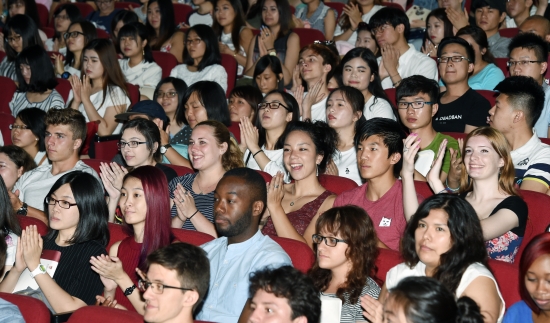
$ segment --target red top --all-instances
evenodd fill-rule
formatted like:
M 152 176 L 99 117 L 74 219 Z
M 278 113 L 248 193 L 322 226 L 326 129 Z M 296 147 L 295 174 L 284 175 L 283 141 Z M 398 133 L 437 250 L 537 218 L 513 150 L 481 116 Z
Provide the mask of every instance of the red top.
M 326 198 L 334 194 L 326 189 L 322 194 L 312 201 L 305 204 L 299 210 L 288 213 L 287 216 L 289 220 L 293 226 L 300 235 L 303 235 L 310 223 L 313 218 L 317 213 L 322 204 Z M 271 216 L 268 221 L 264 227 L 263 226 L 262 233 L 265 235 L 270 235 L 277 236 L 277 234 L 271 218 Z
M 133 283 L 137 286 L 138 284 L 138 276 L 135 269 L 138 265 L 140 255 L 142 246 L 142 243 L 136 243 L 134 237 L 126 237 L 120 244 L 118 248 L 117 256 L 122 263 L 124 272 L 130 277 Z M 117 303 L 125 307 L 130 311 L 138 312 L 137 311 L 129 300 L 127 296 L 124 295 L 124 291 L 119 286 L 116 290 L 115 297 Z M 139 293 L 139 291 L 136 287 L 132 293 Z

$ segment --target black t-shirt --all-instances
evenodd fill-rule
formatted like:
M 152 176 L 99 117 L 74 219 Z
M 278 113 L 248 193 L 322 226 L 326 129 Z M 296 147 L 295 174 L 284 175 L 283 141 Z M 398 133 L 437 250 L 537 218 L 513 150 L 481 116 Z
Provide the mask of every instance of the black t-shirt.
M 435 131 L 440 132 L 458 132 L 463 133 L 466 125 L 478 127 L 485 126 L 487 125 L 487 121 L 488 111 L 492 108 L 488 100 L 474 90 L 470 88 L 464 95 L 450 103 L 446 104 L 439 103 L 439 108 L 437 114 L 434 116 L 432 125 Z M 440 97 L 444 94 L 446 92 L 443 92 Z

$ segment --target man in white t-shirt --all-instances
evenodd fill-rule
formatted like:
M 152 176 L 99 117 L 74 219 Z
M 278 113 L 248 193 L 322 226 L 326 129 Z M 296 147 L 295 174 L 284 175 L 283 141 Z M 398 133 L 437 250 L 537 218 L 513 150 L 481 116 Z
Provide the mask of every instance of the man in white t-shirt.
M 382 81 L 382 87 L 385 89 L 396 87 L 400 83 L 403 78 L 415 75 L 422 75 L 428 78 L 438 80 L 438 71 L 435 61 L 429 57 L 415 50 L 414 46 L 407 44 L 407 37 L 410 30 L 410 26 L 408 18 L 402 10 L 394 8 L 383 8 L 373 15 L 370 21 L 370 25 L 374 36 L 381 49 L 382 56 L 378 59 L 380 70 L 380 77 Z
M 51 163 L 41 166 L 22 175 L 14 187 L 14 192 L 10 194 L 12 205 L 17 214 L 30 216 L 48 223 L 48 219 L 44 212 L 44 198 L 56 181 L 66 173 L 79 170 L 93 175 L 100 181 L 98 174 L 90 167 L 79 160 L 79 152 L 86 136 L 86 124 L 84 116 L 77 110 L 71 109 L 50 109 L 47 113 L 45 120 L 46 125 L 45 142 L 47 155 Z
M 515 0 L 511 1 L 505 1 L 506 7 L 506 11 L 507 15 L 506 22 L 506 28 L 517 28 L 522 24 L 525 19 L 531 15 L 531 9 L 533 6 L 533 0 Z

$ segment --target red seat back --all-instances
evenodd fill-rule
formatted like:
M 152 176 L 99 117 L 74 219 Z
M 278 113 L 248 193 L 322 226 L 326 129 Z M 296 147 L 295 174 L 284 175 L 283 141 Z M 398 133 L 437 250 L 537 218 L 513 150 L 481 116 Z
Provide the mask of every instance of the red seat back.
M 43 4 L 39 3 L 36 3 L 36 5 L 40 22 L 41 25 L 39 29 L 42 29 L 44 32 L 43 27 L 49 26 L 48 25 L 49 15 L 49 11 L 47 7 Z M 48 38 L 51 38 L 49 35 Z
M 539 138 L 541 141 L 542 142 L 548 145 L 550 145 L 550 138 Z
M 522 197 L 527 204 L 528 208 L 528 219 L 523 239 L 519 251 L 515 258 L 516 259 L 515 263 L 518 263 L 525 248 L 534 236 L 544 232 L 546 228 L 550 223 L 550 219 L 547 211 L 550 204 L 550 196 L 541 193 L 525 190 L 521 190 L 520 193 Z
M 383 284 L 386 279 L 386 275 L 389 270 L 395 266 L 403 262 L 403 261 L 399 252 L 389 249 L 385 249 L 379 248 L 379 254 L 377 258 L 375 263 L 376 267 L 375 279 L 377 280 L 377 283 Z
M 106 163 L 110 163 L 110 161 L 109 160 L 91 159 L 82 159 L 82 163 L 83 162 L 87 165 L 95 170 L 98 174 L 101 172 L 99 167 L 102 162 Z
M 51 315 L 49 310 L 46 306 L 41 300 L 28 296 L 19 295 L 6 293 L 0 293 L 0 298 L 1 298 L 17 306 L 26 322 L 39 323 L 49 323 Z
M 95 159 L 107 160 L 109 161 L 113 159 L 118 152 L 119 150 L 117 144 L 120 141 L 116 140 L 111 140 L 107 141 L 97 142 L 92 143 L 94 144 L 95 154 Z
M 62 96 L 63 100 L 67 103 L 69 96 L 69 94 L 72 89 L 70 83 L 67 79 L 57 78 L 58 84 L 55 88 L 58 93 Z
M 172 228 L 172 232 L 177 240 L 183 242 L 191 244 L 197 246 L 199 246 L 210 241 L 214 240 L 215 238 L 205 233 L 197 231 L 184 229 Z
M 315 257 L 311 248 L 306 244 L 302 242 L 296 240 L 274 236 L 270 236 L 273 240 L 279 244 L 289 256 L 291 259 L 293 266 L 297 269 L 305 273 L 312 267 L 315 261 Z
M 512 38 L 519 34 L 519 28 L 505 28 L 503 29 L 499 29 L 499 34 L 501 37 Z
M 191 13 L 193 10 L 191 6 L 185 4 L 175 3 L 173 5 L 174 9 L 175 23 L 178 24 L 183 23 L 187 24 L 188 22 L 188 18 Z
M 490 259 L 488 263 L 491 270 L 497 282 L 500 291 L 502 295 L 505 302 L 506 308 L 508 308 L 522 299 L 519 293 L 519 271 L 518 267 L 512 264 L 501 261 L 494 260 Z
M 475 91 L 484 97 L 484 98 L 488 100 L 492 108 L 496 103 L 496 98 L 498 95 L 498 93 L 493 91 L 487 90 L 477 90 Z
M 231 122 L 231 124 L 228 128 L 228 129 L 232 135 L 233 133 L 233 135 L 237 141 L 238 142 L 240 142 L 240 126 L 239 128 L 240 122 Z M 229 95 L 228 96 L 229 98 Z
M 29 216 L 25 216 L 19 215 L 17 217 L 20 225 L 22 229 L 24 229 L 29 226 L 32 225 L 36 225 L 38 233 L 42 236 L 45 236 L 48 232 L 49 228 L 48 227 L 45 223 L 38 219 Z
M 233 89 L 235 86 L 237 74 L 238 65 L 236 60 L 232 55 L 226 54 L 221 54 L 221 63 L 225 70 L 226 70 L 227 76 L 227 84 L 226 97 L 228 98 L 230 93 Z
M 109 35 L 105 30 L 98 28 L 96 28 L 97 36 L 97 38 L 102 39 L 111 39 Z
M 404 9 L 400 4 L 391 2 L 383 1 L 382 4 L 383 6 L 395 8 L 399 9 L 403 11 L 404 11 Z
M 80 11 L 82 17 L 85 18 L 92 12 L 94 11 L 94 8 L 90 5 L 88 3 L 82 2 L 72 2 L 70 3 L 78 7 Z
M 326 2 L 325 5 L 337 11 L 338 17 L 338 18 L 341 17 L 345 4 L 340 2 Z
M 266 183 L 269 183 L 271 181 L 272 177 L 269 173 L 263 171 L 257 170 L 257 171 L 264 179 Z
M 143 322 L 143 316 L 135 312 L 106 307 L 98 306 L 87 306 L 80 308 L 73 313 L 67 322 L 68 323 L 77 323 L 100 322 L 134 323 L 139 322 Z
M 176 172 L 178 176 L 183 176 L 187 174 L 191 174 L 194 173 L 194 170 L 190 168 L 183 166 L 176 165 L 170 164 L 162 164 L 169 167 L 176 171 Z
M 128 110 L 134 105 L 140 101 L 140 97 L 139 86 L 128 83 L 125 83 L 126 86 L 128 91 L 129 97 L 131 102 L 131 106 L 125 108 Z
M 5 77 L 0 76 L 0 87 L 1 91 L 0 100 L 0 113 L 5 113 L 11 115 L 11 110 L 8 103 L 12 100 L 13 96 L 17 89 L 17 87 L 15 83 L 12 79 Z M 0 52 L 3 53 L 5 52 Z
M 115 8 L 120 9 L 126 10 L 130 8 L 137 8 L 141 6 L 141 4 L 140 3 L 130 2 L 115 2 Z
M 10 145 L 12 144 L 11 135 L 11 130 L 9 129 L 9 125 L 13 124 L 15 120 L 15 119 L 11 114 L 1 113 L 0 114 L 0 132 L 2 135 L 4 143 L 4 145 Z
M 508 58 L 495 58 L 495 63 L 502 71 L 506 77 L 510 76 L 507 64 Z
M 338 195 L 344 192 L 352 189 L 358 187 L 357 183 L 351 179 L 339 176 L 321 174 L 318 178 L 321 185 L 326 189 Z
M 427 182 L 418 181 L 414 181 L 415 189 L 416 189 L 416 193 L 420 195 L 425 199 L 433 195 L 433 193 Z
M 325 39 L 324 33 L 319 30 L 311 28 L 294 28 L 293 31 L 294 32 L 299 36 L 300 42 L 300 48 L 302 48 L 308 45 L 313 44 L 315 40 L 324 41 Z
M 161 67 L 162 71 L 162 78 L 165 78 L 169 76 L 173 68 L 177 66 L 178 62 L 176 58 L 173 54 L 159 51 L 153 51 L 153 58 L 156 63 Z
M 386 94 L 388 97 L 390 103 L 395 107 L 397 106 L 396 103 L 396 89 L 394 88 L 389 88 L 384 90 Z
M 45 27 L 38 28 L 44 32 L 47 38 L 53 38 L 55 35 L 55 29 L 50 27 Z

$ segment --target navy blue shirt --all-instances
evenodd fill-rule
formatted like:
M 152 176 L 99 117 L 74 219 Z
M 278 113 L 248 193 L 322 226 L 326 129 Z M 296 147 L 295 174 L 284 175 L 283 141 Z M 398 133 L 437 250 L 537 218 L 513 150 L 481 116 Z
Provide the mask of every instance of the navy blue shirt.
M 108 16 L 100 16 L 100 15 L 99 11 L 95 11 L 90 13 L 85 19 L 95 24 L 97 29 L 98 28 L 104 30 L 108 33 L 110 34 L 111 32 L 111 22 L 114 17 L 121 9 L 119 9 L 115 8 Z

